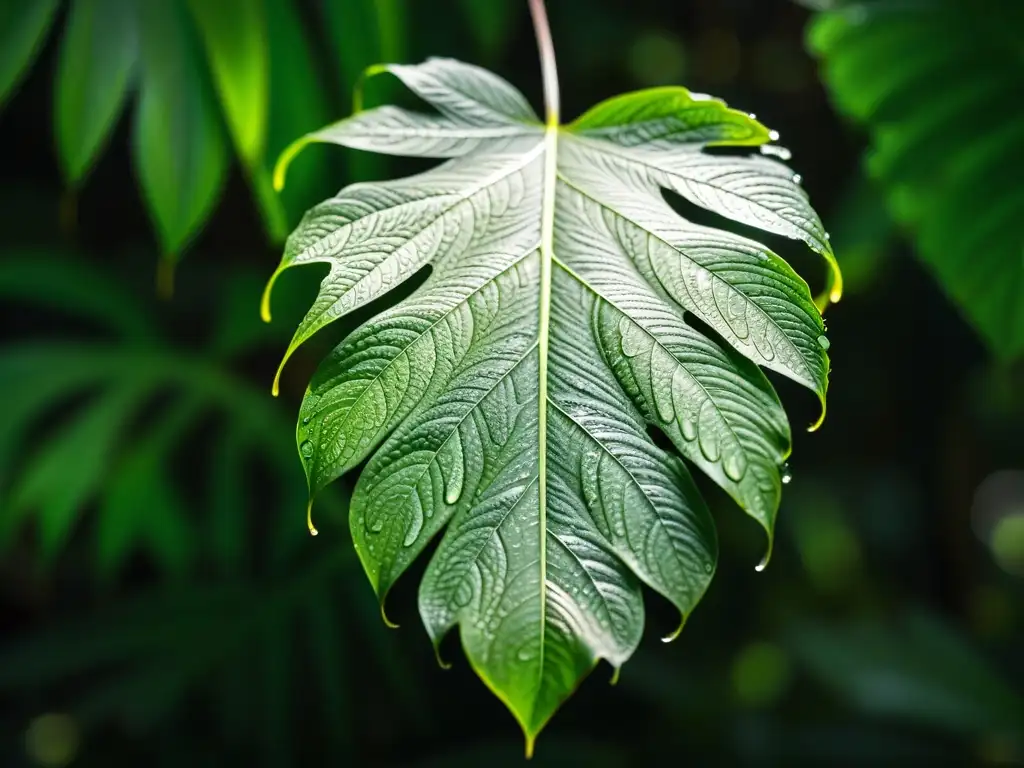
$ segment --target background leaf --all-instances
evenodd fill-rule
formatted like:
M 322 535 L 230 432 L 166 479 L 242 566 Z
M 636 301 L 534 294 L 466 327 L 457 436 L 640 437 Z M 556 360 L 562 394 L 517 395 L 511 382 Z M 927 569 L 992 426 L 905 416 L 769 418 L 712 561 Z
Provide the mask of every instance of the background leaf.
M 269 60 L 267 44 L 267 19 L 263 0 L 227 0 L 215 3 L 187 0 L 204 46 L 206 55 L 224 115 L 240 157 L 248 168 L 257 167 L 262 160 L 265 147 L 268 119 L 269 85 Z
M 31 2 L 4 2 L 0 8 L 0 108 L 27 71 L 41 48 L 52 23 L 60 0 L 38 0 Z
M 893 622 L 839 626 L 805 626 L 793 628 L 792 639 L 798 655 L 815 676 L 854 705 L 878 716 L 909 718 L 939 729 L 965 730 L 975 734 L 1024 733 L 1024 700 L 1004 682 L 998 674 L 951 630 L 928 616 L 915 614 Z
M 227 150 L 208 88 L 194 84 L 203 82 L 200 54 L 178 0 L 155 0 L 140 7 L 142 55 L 141 60 L 140 96 L 134 135 L 135 164 L 140 184 L 159 235 L 163 254 L 173 262 L 211 213 L 224 180 L 227 167 Z
M 979 13 L 977 5 L 963 0 L 936 0 L 922 3 L 851 2 L 817 16 L 808 31 L 809 48 L 823 60 L 823 75 L 838 108 L 868 127 L 872 141 L 866 167 L 884 188 L 890 214 L 913 236 L 918 253 L 994 353 L 1007 361 L 1024 354 L 1024 311 L 1018 298 L 1024 293 L 1024 272 L 1020 267 L 1020 242 L 1016 223 L 1024 214 L 1024 195 L 1016 181 L 1020 149 L 1024 146 L 1024 111 L 1014 97 L 1024 72 L 1018 41 L 1024 30 L 1024 7 L 1013 0 L 996 0 Z
M 138 53 L 136 3 L 126 0 L 72 0 L 63 39 L 56 81 L 56 133 L 59 155 L 66 180 L 74 188 L 80 184 L 109 139 L 129 92 Z

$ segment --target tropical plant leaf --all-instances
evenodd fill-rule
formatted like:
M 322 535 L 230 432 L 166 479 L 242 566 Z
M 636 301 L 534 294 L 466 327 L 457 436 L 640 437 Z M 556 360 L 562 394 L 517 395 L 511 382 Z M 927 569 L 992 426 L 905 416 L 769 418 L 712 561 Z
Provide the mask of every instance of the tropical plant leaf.
M 226 120 L 240 156 L 249 167 L 262 162 L 266 138 L 268 118 L 269 68 L 267 19 L 263 0 L 224 0 L 214 3 L 197 0 L 187 0 L 203 44 Z
M 278 22 L 282 8 L 270 8 L 271 0 L 229 0 L 213 3 L 203 0 L 187 0 L 203 44 L 220 105 L 235 147 L 255 196 L 271 240 L 279 244 L 287 234 L 287 222 L 284 210 L 272 187 L 270 175 L 264 163 L 270 118 L 271 59 L 269 17 L 272 10 Z M 308 73 L 296 72 L 291 75 L 300 80 Z M 277 110 L 288 110 L 287 104 L 275 105 Z M 275 32 L 274 39 L 279 40 L 281 36 Z M 278 6 L 289 4 L 277 2 Z
M 0 6 L 0 107 L 15 88 L 36 57 L 44 42 L 59 4 L 59 0 L 38 0 L 34 2 L 15 3 L 10 1 Z
M 69 185 L 77 186 L 90 169 L 112 132 L 129 91 L 131 77 L 138 53 L 135 3 L 125 0 L 75 0 L 71 6 L 62 44 L 56 83 L 56 136 L 62 168 Z
M 291 0 L 267 0 L 267 17 L 270 57 L 270 97 L 273 108 L 269 114 L 267 148 L 263 167 L 269 171 L 280 154 L 296 136 L 322 125 L 329 117 L 323 86 L 308 43 L 310 36 Z M 301 159 L 286 193 L 280 196 L 291 218 L 283 228 L 282 240 L 308 206 L 333 189 L 329 186 L 327 169 L 312 156 Z M 270 183 L 269 172 L 263 172 L 270 195 L 276 195 Z
M 804 242 L 834 264 L 826 233 L 789 169 L 768 157 L 713 154 L 711 146 L 760 147 L 774 136 L 752 117 L 678 87 L 644 91 L 603 102 L 567 127 L 541 125 L 525 98 L 508 83 L 479 67 L 433 58 L 420 66 L 381 66 L 437 110 L 429 116 L 389 106 L 369 110 L 299 141 L 329 141 L 353 148 L 450 160 L 427 173 L 391 182 L 353 185 L 311 210 L 289 240 L 279 270 L 319 262 L 331 268 L 287 352 L 332 321 L 375 300 L 428 266 L 431 276 L 414 294 L 357 329 L 320 365 L 302 404 L 296 436 L 312 495 L 369 457 L 353 494 L 349 521 L 357 552 L 380 600 L 436 534 L 446 531 L 420 585 L 419 612 L 435 646 L 456 624 L 472 667 L 520 720 L 528 743 L 600 658 L 618 668 L 634 652 L 643 629 L 643 583 L 674 603 L 685 621 L 707 587 L 717 559 L 716 529 L 684 462 L 654 445 L 647 428 L 661 429 L 684 457 L 727 491 L 771 536 L 791 439 L 785 414 L 759 363 L 826 397 L 828 341 L 807 285 L 781 258 L 753 240 L 686 220 L 667 204 L 663 189 L 728 219 Z M 706 334 L 687 323 L 690 314 L 713 331 Z
M 142 559 L 162 578 L 160 588 L 129 588 L 132 598 L 105 593 L 102 609 L 56 626 L 6 637 L 0 650 L 0 690 L 17 703 L 8 720 L 36 714 L 39 706 L 67 708 L 88 731 L 117 720 L 154 734 L 167 723 L 206 705 L 210 720 L 238 749 L 257 749 L 264 765 L 294 764 L 311 729 L 340 762 L 350 741 L 337 718 L 354 711 L 345 646 L 363 658 L 368 651 L 390 703 L 417 729 L 426 709 L 417 696 L 417 674 L 396 650 L 369 592 L 351 579 L 356 558 L 346 548 L 311 556 L 308 539 L 289 511 L 301 500 L 303 480 L 290 447 L 279 439 L 289 425 L 277 404 L 225 369 L 226 363 L 279 339 L 235 329 L 234 336 L 217 334 L 203 355 L 175 349 L 153 331 L 154 317 L 135 303 L 139 294 L 92 270 L 84 257 L 61 259 L 37 251 L 0 262 L 0 304 L 15 313 L 27 303 L 66 313 L 90 332 L 89 340 L 25 341 L 0 349 L 0 555 L 15 533 L 34 530 L 47 567 L 81 556 L 74 543 L 91 544 L 94 573 L 111 583 Z M 251 309 L 261 287 L 231 271 L 231 282 L 249 287 L 247 301 L 230 304 L 228 311 L 248 305 L 250 324 L 261 326 Z M 329 502 L 333 519 L 342 520 L 348 493 L 335 493 Z M 278 716 L 298 703 L 314 709 L 300 720 Z M 202 468 L 198 482 L 182 482 L 190 460 Z M 63 689 L 69 675 L 82 680 L 72 693 Z M 256 492 L 267 515 L 253 516 Z M 273 647 L 284 639 L 290 652 L 280 655 Z M 309 658 L 315 659 L 316 675 L 310 675 Z
M 139 180 L 157 230 L 165 258 L 173 261 L 207 218 L 216 202 L 227 171 L 228 154 L 208 85 L 204 78 L 200 51 L 179 0 L 159 0 L 138 6 L 140 16 L 141 64 L 140 102 L 137 109 L 134 139 L 135 163 Z
M 913 613 L 888 623 L 864 622 L 835 626 L 801 624 L 790 631 L 790 644 L 814 677 L 856 708 L 873 715 L 914 721 L 944 732 L 993 736 L 1019 734 L 1024 728 L 1024 699 L 1008 684 L 1005 676 L 951 629 L 927 614 Z
M 823 77 L 838 108 L 868 127 L 872 142 L 866 166 L 882 185 L 892 217 L 912 234 L 917 252 L 996 356 L 1011 360 L 1024 352 L 1024 281 L 1018 223 L 1024 215 L 1024 195 L 1018 182 L 1018 170 L 1024 160 L 1024 110 L 1017 97 L 1022 74 L 1019 40 L 1024 31 L 1024 6 L 1014 0 L 995 0 L 980 14 L 976 4 L 962 0 L 931 0 L 927 2 L 876 2 L 846 2 L 816 16 L 808 31 L 808 47 L 823 60 Z

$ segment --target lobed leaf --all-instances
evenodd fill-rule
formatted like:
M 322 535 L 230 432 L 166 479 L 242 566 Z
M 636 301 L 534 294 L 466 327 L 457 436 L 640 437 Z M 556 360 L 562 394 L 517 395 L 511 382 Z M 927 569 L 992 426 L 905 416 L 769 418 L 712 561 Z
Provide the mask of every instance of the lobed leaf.
M 529 745 L 561 703 L 601 658 L 617 669 L 633 654 L 644 628 L 643 584 L 669 600 L 686 620 L 711 581 L 717 558 L 715 526 L 689 471 L 695 466 L 729 493 L 771 536 L 791 440 L 785 413 L 759 365 L 789 376 L 825 399 L 828 371 L 827 338 L 807 285 L 780 257 L 753 240 L 688 221 L 667 205 L 666 189 L 728 219 L 806 243 L 835 266 L 829 240 L 793 174 L 775 160 L 708 153 L 710 145 L 765 145 L 774 135 L 750 116 L 678 88 L 646 91 L 605 102 L 568 126 L 544 127 L 519 91 L 486 70 L 447 59 L 431 59 L 419 66 L 383 66 L 434 109 L 432 115 L 380 106 L 304 138 L 281 159 L 280 173 L 299 148 L 315 140 L 388 153 L 448 158 L 426 173 L 394 181 L 352 185 L 310 211 L 290 238 L 273 281 L 282 270 L 308 263 L 326 263 L 330 270 L 284 357 L 324 326 L 385 294 L 426 268 L 430 277 L 411 295 L 357 328 L 322 363 L 306 390 L 296 436 L 312 495 L 365 460 L 351 500 L 350 525 L 355 548 L 382 605 L 390 588 L 436 536 L 441 538 L 419 588 L 419 613 L 435 646 L 456 626 L 472 667 L 520 721 Z M 657 448 L 648 431 L 662 430 L 677 452 Z

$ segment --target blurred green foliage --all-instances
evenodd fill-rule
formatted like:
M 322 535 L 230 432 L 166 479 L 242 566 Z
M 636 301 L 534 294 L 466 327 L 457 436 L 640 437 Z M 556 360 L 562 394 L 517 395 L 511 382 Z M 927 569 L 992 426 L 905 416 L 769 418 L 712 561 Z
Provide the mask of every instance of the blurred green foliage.
M 872 145 L 864 161 L 871 177 L 879 181 L 891 216 L 914 238 L 916 250 L 996 356 L 1010 361 L 1024 354 L 1024 290 L 1019 223 L 1024 214 L 1024 193 L 1018 179 L 1024 145 L 1024 111 L 1018 98 L 1024 73 L 1019 44 L 1024 31 L 1024 5 L 1017 0 L 989 0 L 979 3 L 968 0 L 854 0 L 830 3 L 808 28 L 808 46 L 823 62 L 823 76 L 838 109 L 869 128 Z

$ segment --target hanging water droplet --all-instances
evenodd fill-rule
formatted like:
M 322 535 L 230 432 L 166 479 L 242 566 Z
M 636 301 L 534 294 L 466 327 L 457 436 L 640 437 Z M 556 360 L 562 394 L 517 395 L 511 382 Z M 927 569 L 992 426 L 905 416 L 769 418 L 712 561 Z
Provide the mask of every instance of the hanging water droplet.
M 300 451 L 302 456 L 307 459 L 311 458 L 314 452 L 314 447 L 312 442 L 308 440 L 304 440 L 300 445 Z
M 830 348 L 830 342 L 825 335 L 819 335 L 817 338 L 817 342 L 822 349 L 826 351 Z
M 792 155 L 790 151 L 784 147 L 772 144 L 766 144 L 760 146 L 760 151 L 762 155 L 776 157 L 783 161 L 787 161 L 791 159 Z
M 772 141 L 777 141 L 780 139 L 780 135 L 778 131 L 774 130 L 770 130 L 769 135 L 769 139 Z
M 830 234 L 826 232 L 824 236 L 824 237 L 826 241 L 830 241 L 831 238 Z
M 783 463 L 780 468 L 781 480 L 782 484 L 789 484 L 792 480 L 792 473 L 788 463 Z
M 755 120 L 757 119 L 757 115 L 754 113 L 752 112 L 748 114 L 748 116 L 751 120 Z
M 802 180 L 802 176 L 799 174 L 794 174 L 792 178 L 793 183 L 798 185 L 801 184 Z

